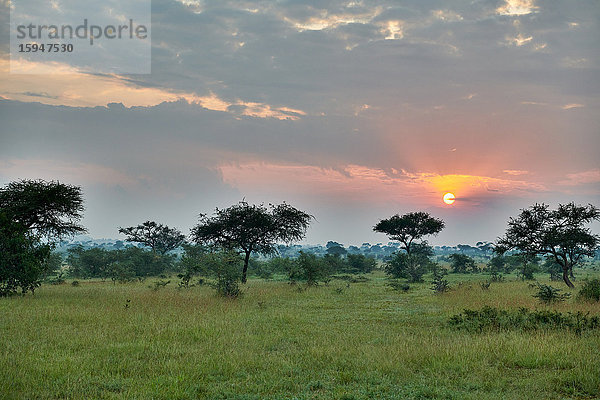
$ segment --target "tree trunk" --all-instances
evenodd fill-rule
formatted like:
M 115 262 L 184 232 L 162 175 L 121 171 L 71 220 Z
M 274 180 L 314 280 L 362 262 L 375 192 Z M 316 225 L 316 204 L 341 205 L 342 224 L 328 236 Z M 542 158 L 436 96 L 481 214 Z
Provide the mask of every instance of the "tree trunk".
M 574 288 L 574 284 L 570 281 L 569 276 L 569 266 L 567 265 L 568 266 L 563 266 L 563 279 L 569 288 Z
M 250 251 L 246 251 L 245 254 L 244 264 L 242 274 L 242 278 L 241 282 L 245 284 L 247 281 L 247 272 L 249 261 L 250 255 Z

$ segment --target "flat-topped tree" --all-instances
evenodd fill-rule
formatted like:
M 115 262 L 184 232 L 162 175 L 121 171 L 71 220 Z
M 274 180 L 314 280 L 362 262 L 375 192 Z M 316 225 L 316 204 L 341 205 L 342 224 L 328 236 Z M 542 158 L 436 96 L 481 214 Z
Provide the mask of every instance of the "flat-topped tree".
M 527 209 L 522 210 L 518 217 L 510 218 L 505 236 L 497 240 L 495 250 L 498 254 L 503 254 L 508 251 L 515 250 L 527 256 L 535 256 L 544 255 L 551 256 L 562 268 L 564 282 L 571 288 L 575 287 L 569 278 L 573 267 L 580 263 L 585 256 L 594 256 L 600 242 L 600 238 L 592 234 L 590 229 L 585 227 L 589 223 L 600 220 L 600 210 L 591 204 L 585 206 L 575 205 L 574 203 L 560 204 L 556 210 L 550 210 L 548 205 L 542 203 L 534 205 Z
M 51 241 L 58 240 L 65 236 L 70 236 L 86 232 L 85 228 L 77 223 L 83 217 L 84 203 L 81 187 L 61 183 L 57 181 L 31 180 L 21 180 L 12 182 L 0 189 L 0 211 L 13 222 L 18 224 L 31 233 L 42 236 Z
M 199 223 L 192 230 L 192 237 L 199 244 L 213 245 L 228 249 L 241 251 L 245 256 L 241 282 L 246 283 L 249 258 L 253 252 L 265 255 L 277 253 L 276 243 L 281 242 L 290 243 L 303 238 L 310 223 L 312 216 L 285 203 L 278 205 L 270 204 L 268 208 L 262 204 L 255 206 L 243 201 L 226 209 L 216 209 L 212 217 L 201 213 Z
M 429 235 L 436 235 L 445 227 L 445 223 L 440 219 L 431 216 L 425 212 L 412 212 L 402 215 L 397 214 L 387 219 L 384 219 L 377 223 L 373 229 L 374 231 L 384 233 L 388 235 L 390 239 L 398 241 L 402 243 L 402 247 L 409 256 L 411 253 L 413 242 Z
M 170 251 L 174 250 L 180 246 L 185 242 L 185 235 L 178 230 L 152 221 L 147 221 L 135 227 L 119 228 L 119 232 L 127 236 L 126 241 L 141 243 L 151 248 L 153 253 L 158 253 L 163 255 Z

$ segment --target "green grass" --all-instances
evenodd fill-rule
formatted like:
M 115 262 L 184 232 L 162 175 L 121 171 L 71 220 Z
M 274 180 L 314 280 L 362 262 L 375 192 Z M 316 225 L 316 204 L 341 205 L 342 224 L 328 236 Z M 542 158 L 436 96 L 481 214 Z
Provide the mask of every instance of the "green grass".
M 380 273 L 374 273 L 369 282 L 350 284 L 333 280 L 329 286 L 313 287 L 301 292 L 286 283 L 250 280 L 239 300 L 219 299 L 208 286 L 178 291 L 174 282 L 157 292 L 148 288 L 149 283 L 119 284 L 81 281 L 80 287 L 44 285 L 31 296 L 0 299 L 0 399 L 499 399 L 529 399 L 600 398 L 600 332 L 585 332 L 580 336 L 564 331 L 466 333 L 448 328 L 447 318 L 465 308 L 477 309 L 485 305 L 501 308 L 523 307 L 600 314 L 600 304 L 570 301 L 543 307 L 531 296 L 535 291 L 513 277 L 503 283 L 492 283 L 490 290 L 482 290 L 477 281 L 485 279 L 484 275 L 450 275 L 454 290 L 435 296 L 427 283 L 412 285 L 408 293 L 390 290 Z

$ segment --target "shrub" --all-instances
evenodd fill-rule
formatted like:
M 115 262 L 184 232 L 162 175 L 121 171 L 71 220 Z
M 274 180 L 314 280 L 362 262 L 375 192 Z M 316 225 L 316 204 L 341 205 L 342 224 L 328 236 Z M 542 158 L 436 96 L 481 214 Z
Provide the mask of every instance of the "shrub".
M 330 279 L 331 272 L 327 263 L 322 259 L 311 253 L 306 253 L 301 251 L 298 258 L 294 262 L 289 271 L 289 277 L 290 281 L 294 282 L 298 280 L 305 281 L 307 285 L 316 285 L 320 281 L 327 283 Z
M 376 267 L 376 263 L 375 259 L 371 257 L 367 257 L 362 254 L 349 254 L 347 257 L 347 261 L 350 267 L 350 272 L 355 273 L 369 273 L 373 271 Z
M 573 313 L 565 313 L 547 310 L 539 310 L 531 311 L 526 308 L 521 308 L 518 310 L 503 310 L 487 306 L 479 310 L 474 310 L 466 309 L 461 313 L 451 316 L 448 322 L 450 326 L 456 329 L 472 332 L 496 331 L 509 330 L 519 330 L 528 331 L 542 329 L 555 329 L 571 331 L 578 334 L 585 330 L 595 330 L 600 329 L 600 316 L 594 316 L 591 317 L 581 312 Z
M 454 253 L 449 256 L 451 262 L 452 272 L 455 273 L 467 273 L 471 272 L 473 273 L 480 272 L 473 258 L 467 255 L 458 253 Z
M 501 274 L 495 271 L 492 271 L 490 278 L 490 282 L 504 282 L 505 280 L 504 276 Z
M 433 274 L 433 278 L 431 290 L 433 290 L 435 294 L 440 294 L 448 291 L 450 288 L 449 282 L 443 277 L 448 273 L 439 267 L 434 269 Z
M 235 298 L 239 297 L 241 294 L 241 290 L 239 286 L 242 278 L 242 269 L 243 261 L 239 254 L 234 252 L 217 253 L 210 264 L 210 270 L 216 281 L 212 285 L 216 290 L 218 294 L 224 297 Z
M 423 282 L 423 275 L 428 272 L 432 265 L 430 257 L 434 255 L 433 250 L 427 243 L 417 243 L 412 246 L 411 254 L 409 254 L 402 252 L 395 253 L 392 259 L 387 262 L 385 269 L 388 275 L 389 275 L 393 278 L 406 278 L 410 283 Z
M 542 303 L 547 304 L 563 301 L 570 297 L 572 295 L 569 293 L 565 293 L 563 294 L 559 293 L 563 290 L 544 284 L 537 283 L 533 286 L 537 286 L 538 292 L 532 296 L 539 299 Z
M 389 279 L 391 280 L 388 280 L 388 284 L 393 290 L 407 292 L 410 290 L 410 285 L 406 283 L 393 279 Z
M 600 301 L 600 278 L 596 278 L 585 282 L 579 292 L 577 298 L 584 301 L 596 301 L 596 302 Z

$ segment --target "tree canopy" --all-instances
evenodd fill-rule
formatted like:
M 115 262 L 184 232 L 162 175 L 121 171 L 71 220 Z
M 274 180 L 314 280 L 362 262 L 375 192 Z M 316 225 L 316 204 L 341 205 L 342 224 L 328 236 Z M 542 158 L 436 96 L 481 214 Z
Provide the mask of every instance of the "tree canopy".
M 262 204 L 258 205 L 249 204 L 244 200 L 226 209 L 216 209 L 213 217 L 205 214 L 200 215 L 199 223 L 192 230 L 192 236 L 196 243 L 217 246 L 227 249 L 241 250 L 245 255 L 242 277 L 242 282 L 246 282 L 246 276 L 250 254 L 253 252 L 265 255 L 276 253 L 276 243 L 281 242 L 289 243 L 303 238 L 310 223 L 312 216 L 285 203 L 266 206 Z
M 522 210 L 518 217 L 510 218 L 505 236 L 497 240 L 495 248 L 497 253 L 502 254 L 513 249 L 528 256 L 549 255 L 562 267 L 564 281 L 570 288 L 575 287 L 569 278 L 574 266 L 581 262 L 584 256 L 594 256 L 600 240 L 598 236 L 592 234 L 590 229 L 584 226 L 594 221 L 600 220 L 600 210 L 591 204 L 583 206 L 570 203 L 566 204 L 560 204 L 556 210 L 550 210 L 547 204 L 536 204 L 527 209 Z
M 86 232 L 85 228 L 77 223 L 82 218 L 84 209 L 82 192 L 80 187 L 61 183 L 57 181 L 31 180 L 22 180 L 13 182 L 0 189 L 0 210 L 11 220 L 32 232 L 52 239 Z
M 374 231 L 387 234 L 393 240 L 397 240 L 401 242 L 405 251 L 410 255 L 414 241 L 428 235 L 436 235 L 445 227 L 445 223 L 440 219 L 431 216 L 425 212 L 412 212 L 402 215 L 397 214 L 387 219 L 384 219 L 377 223 L 373 229 Z
M 175 249 L 183 244 L 185 240 L 185 235 L 178 230 L 152 221 L 147 221 L 135 227 L 119 228 L 119 232 L 127 236 L 126 241 L 141 243 L 151 248 L 154 253 L 164 254 Z
M 29 291 L 33 292 L 39 286 L 41 277 L 49 266 L 48 262 L 55 241 L 64 236 L 86 232 L 78 223 L 84 209 L 81 189 L 76 186 L 62 184 L 57 181 L 29 180 L 12 182 L 0 189 L 0 295 L 4 296 L 16 293 L 20 289 L 23 294 Z

